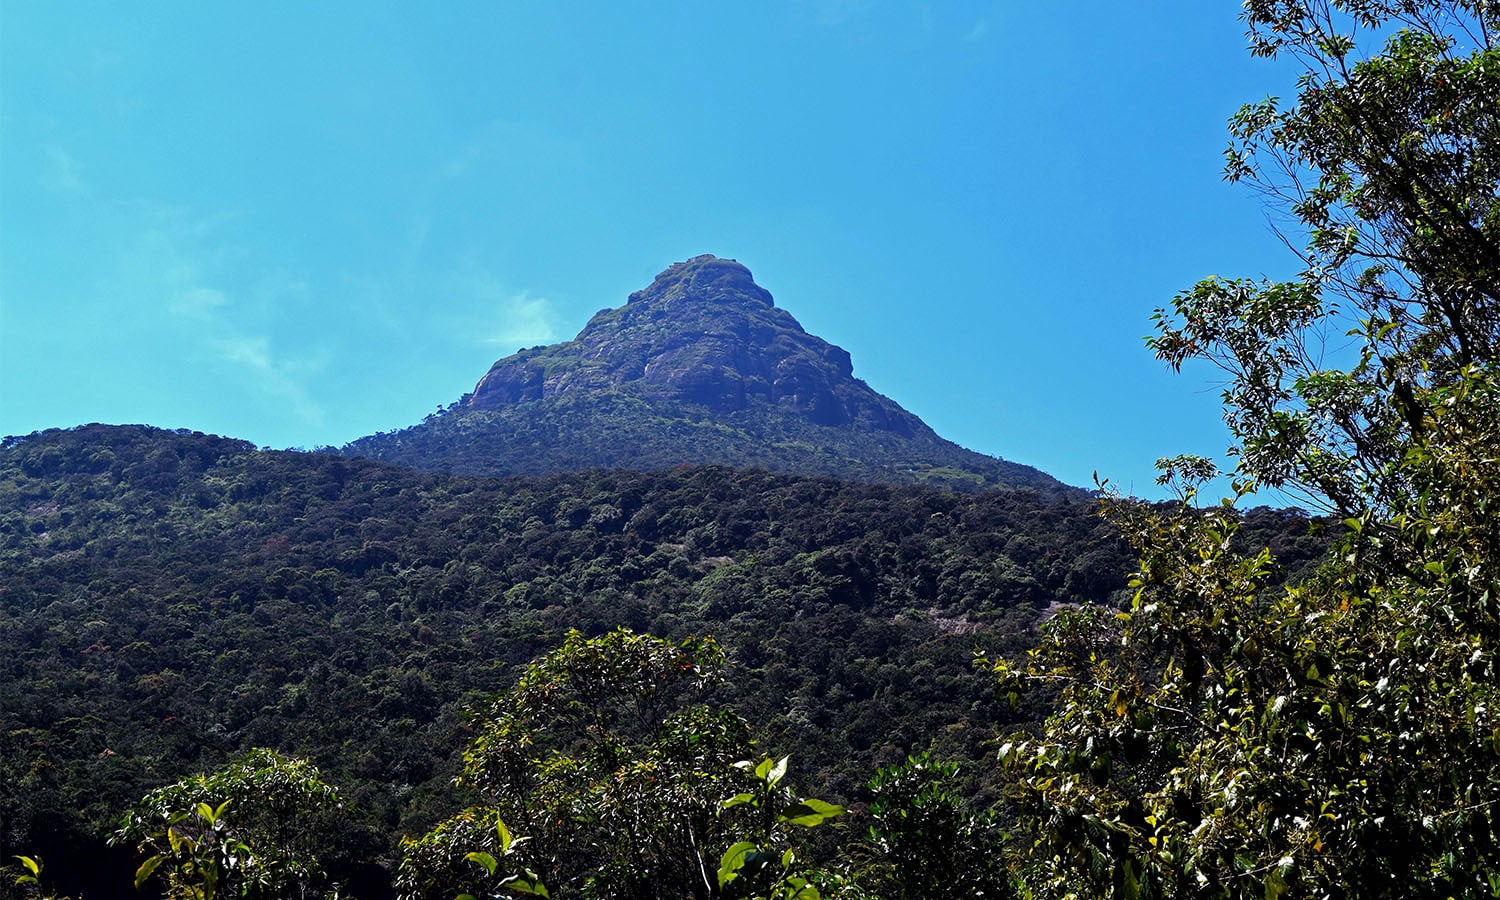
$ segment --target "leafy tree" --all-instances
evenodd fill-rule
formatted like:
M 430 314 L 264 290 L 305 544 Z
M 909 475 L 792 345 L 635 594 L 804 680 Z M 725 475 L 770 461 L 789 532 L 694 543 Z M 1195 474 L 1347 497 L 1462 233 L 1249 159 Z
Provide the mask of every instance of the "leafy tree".
M 337 792 L 323 782 L 313 764 L 266 749 L 256 749 L 212 774 L 194 776 L 149 793 L 123 820 L 115 840 L 134 844 L 146 857 L 136 875 L 137 888 L 155 875 L 164 877 L 168 898 L 193 899 L 322 897 L 326 879 L 317 859 L 333 834 L 332 823 L 340 808 Z
M 1500 475 L 1500 115 L 1500 6 L 1466 0 L 1250 0 L 1244 7 L 1254 53 L 1295 59 L 1305 66 L 1294 104 L 1254 103 L 1235 117 L 1227 174 L 1258 186 L 1307 230 L 1303 275 L 1291 283 L 1206 280 L 1159 313 L 1153 348 L 1170 365 L 1206 358 L 1227 370 L 1226 417 L 1239 444 L 1238 494 L 1260 483 L 1299 491 L 1345 517 L 1346 533 L 1321 569 L 1296 585 L 1276 586 L 1270 553 L 1234 551 L 1240 521 L 1231 508 L 1192 509 L 1197 486 L 1214 468 L 1191 457 L 1164 461 L 1164 479 L 1181 485 L 1184 503 L 1165 513 L 1114 500 L 1109 512 L 1141 553 L 1128 613 L 1091 607 L 1055 618 L 1029 658 L 996 666 L 1009 690 L 1043 682 L 1061 690 L 1061 703 L 1041 734 L 1018 736 L 1000 754 L 1017 771 L 1017 796 L 1036 834 L 1025 864 L 1035 892 L 1053 896 L 1358 897 L 1488 897 L 1500 895 L 1500 615 L 1500 530 L 1493 502 Z M 1323 347 L 1322 338 L 1348 331 L 1348 344 Z
M 399 881 L 404 896 L 421 896 L 442 892 L 451 884 L 475 885 L 470 890 L 458 895 L 459 900 L 474 900 L 476 893 L 482 896 L 533 895 L 548 898 L 550 894 L 535 872 L 514 861 L 530 838 L 514 836 L 494 810 L 472 808 L 449 820 L 420 840 L 407 842 L 400 866 Z
M 477 875 L 456 864 L 478 848 L 474 839 L 503 819 L 531 840 L 515 856 L 555 893 L 619 897 L 710 896 L 724 833 L 719 802 L 734 793 L 733 764 L 749 744 L 745 726 L 737 717 L 708 705 L 705 694 L 721 677 L 722 651 L 713 640 L 691 638 L 678 643 L 621 629 L 590 639 L 571 631 L 559 648 L 531 665 L 512 689 L 485 709 L 479 735 L 464 755 L 463 783 L 479 791 L 487 804 L 448 821 L 422 839 L 408 844 L 397 887 L 407 896 L 443 896 L 446 891 L 467 890 Z M 437 860 L 457 881 L 435 876 L 427 860 Z
M 1001 852 L 1004 836 L 991 813 L 972 811 L 959 783 L 957 764 L 941 762 L 924 753 L 909 758 L 902 764 L 883 768 L 868 785 L 873 797 L 869 808 L 870 824 L 867 845 L 871 859 L 862 874 L 884 900 L 921 900 L 928 897 L 997 898 L 1012 896 L 1010 877 Z
M 721 803 L 723 811 L 738 809 L 749 816 L 741 817 L 742 828 L 749 829 L 722 854 L 717 874 L 717 884 L 724 897 L 754 900 L 818 900 L 821 895 L 814 881 L 818 874 L 808 872 L 798 857 L 792 833 L 795 829 L 816 827 L 843 814 L 842 807 L 814 798 L 798 798 L 784 782 L 790 759 L 784 757 L 774 763 L 769 757 L 757 763 L 742 760 L 734 765 L 748 777 L 748 788 Z
M 1495 115 L 1500 79 L 1496 5 L 1482 0 L 1249 0 L 1244 9 L 1253 54 L 1293 59 L 1304 66 L 1295 104 L 1272 98 L 1245 107 L 1232 119 L 1226 176 L 1253 185 L 1307 231 L 1301 278 L 1284 283 L 1209 278 L 1176 298 L 1172 310 L 1157 310 L 1158 334 L 1149 341 L 1161 358 L 1178 368 L 1189 359 L 1207 359 L 1227 371 L 1226 419 L 1240 444 L 1245 475 L 1264 485 L 1298 489 L 1348 515 L 1408 505 L 1414 486 L 1398 463 L 1411 445 L 1445 438 L 1429 419 L 1437 393 L 1458 386 L 1468 373 L 1493 368 L 1500 336 L 1500 136 Z

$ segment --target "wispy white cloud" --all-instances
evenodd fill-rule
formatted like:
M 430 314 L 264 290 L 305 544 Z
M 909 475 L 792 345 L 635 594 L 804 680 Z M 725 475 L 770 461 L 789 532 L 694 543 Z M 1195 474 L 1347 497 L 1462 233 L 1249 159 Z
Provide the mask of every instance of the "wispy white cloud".
M 525 291 L 505 298 L 498 303 L 496 328 L 483 342 L 492 345 L 518 348 L 557 341 L 556 318 L 552 305 L 546 298 L 532 297 Z
M 204 286 L 190 286 L 174 294 L 168 302 L 168 309 L 175 315 L 187 318 L 202 320 L 208 319 L 214 311 L 227 305 L 229 301 L 226 295 L 220 290 Z
M 459 324 L 460 332 L 457 336 L 466 342 L 476 341 L 484 345 L 513 349 L 557 341 L 559 317 L 552 301 L 509 286 L 493 273 L 483 267 L 472 264 L 447 279 L 448 289 L 460 306 L 471 311 L 469 321 Z
M 273 354 L 270 341 L 266 337 L 242 336 L 212 342 L 225 362 L 242 367 L 253 377 L 255 385 L 265 394 L 285 400 L 294 414 L 303 421 L 312 425 L 322 425 L 325 419 L 325 409 L 312 399 L 303 385 L 300 376 L 316 366 L 310 363 L 281 359 Z
M 83 176 L 82 168 L 74 156 L 59 146 L 50 146 L 45 148 L 39 180 L 42 187 L 55 194 L 71 197 L 84 197 L 89 195 L 90 189 Z
M 261 371 L 270 371 L 275 369 L 271 359 L 268 340 L 264 338 L 237 338 L 214 342 L 225 360 Z
M 497 172 L 519 169 L 535 172 L 568 172 L 590 167 L 594 152 L 587 143 L 570 134 L 535 123 L 497 119 L 489 121 L 469 135 L 435 166 L 430 175 L 429 190 L 433 192 L 430 201 L 443 191 L 452 191 L 456 184 L 467 187 L 484 184 L 494 179 Z
M 201 214 L 159 204 L 135 210 L 136 234 L 120 247 L 117 268 L 100 290 L 116 314 L 129 317 L 135 327 L 150 333 L 152 341 L 172 340 L 191 365 L 211 361 L 230 367 L 226 375 L 234 383 L 219 385 L 219 393 L 266 398 L 287 410 L 298 421 L 317 426 L 325 422 L 325 411 L 307 388 L 325 364 L 307 347 L 288 349 L 273 336 L 289 329 L 287 318 L 307 301 L 308 285 L 292 273 L 253 264 L 255 254 L 233 240 L 234 213 Z
M 218 269 L 227 253 L 221 240 L 215 239 L 213 221 L 190 217 L 164 206 L 131 214 L 134 235 L 118 248 L 117 265 L 100 291 L 115 297 L 117 303 L 132 310 L 134 315 L 152 317 L 165 314 L 188 323 L 215 324 L 215 314 L 233 308 L 231 294 L 222 287 L 229 279 Z
M 988 35 L 991 28 L 987 19 L 982 19 L 974 25 L 965 36 L 964 41 L 971 43 L 977 43 L 983 41 Z

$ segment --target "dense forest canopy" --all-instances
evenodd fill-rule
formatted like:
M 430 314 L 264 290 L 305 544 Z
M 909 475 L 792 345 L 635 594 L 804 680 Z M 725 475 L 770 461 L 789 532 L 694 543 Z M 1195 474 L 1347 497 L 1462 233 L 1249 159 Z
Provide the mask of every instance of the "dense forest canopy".
M 16 774 L 0 795 L 0 852 L 41 851 L 57 860 L 107 831 L 132 800 L 166 780 L 213 767 L 250 746 L 272 746 L 316 759 L 350 804 L 351 849 L 388 860 L 393 837 L 422 829 L 459 803 L 448 786 L 468 732 L 464 706 L 507 686 L 517 667 L 550 649 L 572 628 L 594 635 L 622 625 L 672 638 L 711 632 L 724 642 L 732 675 L 722 689 L 766 744 L 797 755 L 798 769 L 841 800 L 853 799 L 874 768 L 927 748 L 972 763 L 1007 712 L 969 662 L 976 646 L 993 653 L 1025 647 L 1039 615 L 1061 603 L 1108 602 L 1123 586 L 1129 551 L 1088 500 L 1013 491 L 960 494 L 704 467 L 661 473 L 605 472 L 503 480 L 433 475 L 334 455 L 260 451 L 242 441 L 135 427 L 92 426 L 8 440 L 0 453 L 0 699 L 5 767 Z M 1266 513 L 1267 538 L 1301 544 L 1307 522 Z
M 1123 587 L 1129 551 L 1089 500 L 1012 491 L 959 494 L 706 467 L 666 473 L 608 472 L 501 480 L 434 475 L 331 455 L 260 451 L 241 441 L 152 429 L 91 426 L 10 440 L 0 454 L 0 632 L 6 765 L 20 773 L 0 799 L 6 853 L 65 845 L 102 833 L 131 801 L 164 780 L 208 768 L 251 746 L 271 746 L 312 757 L 344 792 L 368 854 L 428 825 L 456 803 L 448 784 L 468 733 L 464 706 L 507 685 L 518 667 L 553 647 L 572 628 L 596 635 L 622 624 L 668 637 L 713 633 L 725 643 L 732 675 L 721 690 L 767 745 L 796 755 L 799 769 L 839 800 L 855 799 L 874 768 L 928 748 L 974 764 L 997 725 L 1012 716 L 969 662 L 976 647 L 993 654 L 1023 649 L 1044 612 L 1070 602 L 1109 602 Z M 1301 516 L 1264 511 L 1254 514 L 1259 539 L 1306 560 L 1321 546 Z

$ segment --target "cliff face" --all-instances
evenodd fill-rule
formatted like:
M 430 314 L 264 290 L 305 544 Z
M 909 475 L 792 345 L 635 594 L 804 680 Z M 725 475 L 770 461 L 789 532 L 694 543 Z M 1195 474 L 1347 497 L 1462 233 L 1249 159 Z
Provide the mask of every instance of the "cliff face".
M 850 355 L 844 350 L 806 332 L 738 262 L 705 255 L 669 267 L 647 288 L 632 294 L 624 307 L 599 312 L 572 342 L 523 352 L 496 363 L 477 386 L 468 405 L 476 409 L 497 409 L 516 403 L 570 395 L 628 393 L 649 401 L 684 402 L 700 405 L 715 414 L 737 413 L 763 404 L 792 412 L 816 425 L 857 427 L 911 435 L 927 429 L 921 421 L 853 376 Z
M 712 464 L 854 480 L 902 483 L 921 482 L 963 489 L 1009 485 L 1061 491 L 1067 488 L 1040 471 L 968 451 L 941 438 L 917 417 L 855 377 L 849 352 L 805 331 L 738 262 L 705 254 L 670 266 L 622 306 L 598 312 L 572 341 L 522 351 L 495 363 L 465 400 L 413 427 L 354 441 L 343 452 L 433 470 L 475 474 L 529 474 L 607 468 L 645 470 Z

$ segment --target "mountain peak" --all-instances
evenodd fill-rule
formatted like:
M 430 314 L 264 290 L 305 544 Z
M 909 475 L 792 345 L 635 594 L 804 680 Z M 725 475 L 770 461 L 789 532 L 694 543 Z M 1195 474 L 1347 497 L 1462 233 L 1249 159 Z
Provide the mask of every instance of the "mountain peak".
M 598 312 L 572 342 L 522 352 L 496 363 L 473 391 L 470 407 L 487 410 L 550 397 L 594 397 L 627 394 L 655 402 L 685 402 L 700 405 L 715 414 L 739 412 L 763 404 L 798 414 L 817 425 L 855 425 L 909 435 L 927 428 L 918 419 L 852 377 L 852 363 L 848 352 L 806 332 L 737 261 L 704 254 L 668 267 L 646 288 L 631 295 L 625 306 Z
M 760 303 L 773 307 L 774 302 L 770 293 L 755 283 L 750 270 L 736 260 L 720 258 L 711 254 L 703 254 L 684 261 L 675 263 L 657 275 L 650 286 L 629 296 L 627 304 L 689 300 L 706 303 Z
M 348 451 L 421 466 L 495 474 L 609 467 L 656 468 L 689 463 L 743 465 L 871 480 L 957 482 L 972 485 L 1005 483 L 1060 487 L 1040 472 L 967 451 L 940 438 L 917 417 L 855 377 L 849 352 L 809 333 L 754 280 L 748 268 L 734 260 L 702 254 L 670 266 L 623 305 L 598 311 L 572 341 L 527 349 L 494 363 L 465 401 L 409 430 L 355 441 Z

